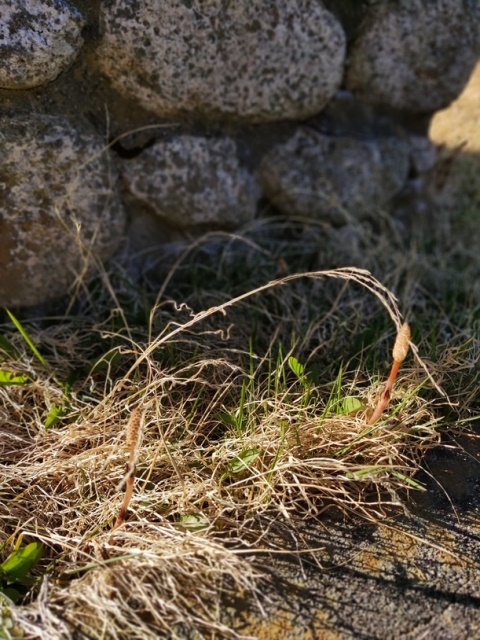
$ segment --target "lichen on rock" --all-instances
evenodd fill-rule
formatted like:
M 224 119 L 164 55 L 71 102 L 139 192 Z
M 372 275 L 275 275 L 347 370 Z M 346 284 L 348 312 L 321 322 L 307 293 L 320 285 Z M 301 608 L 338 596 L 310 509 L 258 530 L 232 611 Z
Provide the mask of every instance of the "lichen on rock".
M 86 22 L 81 12 L 64 0 L 2 0 L 0 12 L 0 88 L 15 89 L 26 89 L 45 84 L 53 80 L 63 71 L 68 68 L 76 57 L 83 43 L 81 31 Z
M 22 306 L 40 304 L 65 293 L 80 273 L 86 274 L 96 258 L 104 259 L 110 256 L 121 240 L 125 225 L 125 215 L 115 188 L 116 172 L 99 136 L 85 124 L 57 116 L 42 116 L 37 115 L 2 118 L 0 125 L 0 199 L 2 206 L 0 213 L 0 270 L 9 275 L 0 281 L 0 305 Z
M 480 12 L 465 0 L 385 0 L 371 6 L 362 24 L 359 34 L 350 47 L 346 69 L 345 86 L 370 101 L 385 104 L 395 108 L 418 112 L 430 112 L 443 108 L 459 95 L 466 84 L 480 53 Z
M 351 217 L 360 218 L 385 205 L 404 185 L 409 169 L 408 145 L 401 139 L 393 136 L 376 139 L 359 139 L 343 136 L 328 136 L 306 127 L 299 129 L 285 144 L 277 145 L 264 157 L 259 170 L 259 179 L 264 193 L 282 213 L 292 216 L 310 217 L 325 220 L 342 218 L 344 222 Z
M 258 189 L 253 176 L 238 160 L 236 143 L 230 137 L 210 138 L 187 135 L 179 135 L 169 141 L 162 141 L 145 150 L 136 158 L 123 162 L 123 178 L 129 197 L 141 202 L 172 227 L 189 230 L 215 228 L 234 229 L 251 220 L 255 214 L 258 196 Z
M 179 118 L 192 114 L 202 118 L 227 118 L 252 122 L 262 122 L 290 118 L 304 118 L 322 109 L 341 83 L 345 53 L 345 35 L 337 19 L 316 0 L 291 0 L 287 3 L 279 3 L 275 0 L 252 0 L 248 2 L 213 0 L 206 2 L 185 2 L 181 0 L 115 0 L 101 9 L 102 42 L 96 54 L 97 65 L 122 95 L 135 97 L 142 106 L 162 117 Z

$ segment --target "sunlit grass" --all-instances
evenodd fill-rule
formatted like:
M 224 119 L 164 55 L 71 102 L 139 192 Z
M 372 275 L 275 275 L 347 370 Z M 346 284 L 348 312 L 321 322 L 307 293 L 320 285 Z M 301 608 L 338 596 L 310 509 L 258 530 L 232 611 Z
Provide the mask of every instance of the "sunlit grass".
M 259 273 L 228 291 L 224 271 L 236 270 L 226 261 L 200 276 L 187 296 L 188 271 L 172 272 L 161 292 L 140 290 L 124 271 L 101 274 L 76 304 L 76 314 L 30 322 L 13 311 L 5 321 L 0 339 L 0 410 L 2 414 L 2 479 L 0 487 L 0 539 L 5 559 L 19 540 L 43 543 L 44 555 L 32 572 L 34 587 L 22 590 L 23 603 L 8 609 L 27 635 L 72 637 L 77 631 L 95 638 L 156 637 L 172 632 L 180 637 L 187 632 L 236 637 L 221 621 L 220 594 L 242 592 L 261 602 L 262 569 L 245 554 L 274 543 L 256 524 L 263 515 L 283 518 L 293 530 L 306 516 L 326 520 L 329 512 L 358 515 L 372 522 L 407 504 L 409 492 L 425 490 L 416 477 L 426 451 L 439 443 L 446 429 L 471 417 L 477 400 L 479 343 L 467 323 L 454 325 L 443 315 L 437 323 L 417 288 L 407 307 L 417 349 L 402 364 L 388 403 L 373 424 L 371 419 L 389 373 L 396 334 L 403 320 L 398 301 L 384 284 L 361 269 L 327 269 L 268 281 L 268 255 L 264 252 Z M 133 451 L 124 431 L 134 411 L 143 413 L 142 434 Z M 403 275 L 385 270 L 385 281 L 412 282 L 411 265 L 396 253 Z M 128 511 L 121 513 L 125 478 L 131 494 Z M 271 256 L 272 278 L 275 274 L 275 256 Z

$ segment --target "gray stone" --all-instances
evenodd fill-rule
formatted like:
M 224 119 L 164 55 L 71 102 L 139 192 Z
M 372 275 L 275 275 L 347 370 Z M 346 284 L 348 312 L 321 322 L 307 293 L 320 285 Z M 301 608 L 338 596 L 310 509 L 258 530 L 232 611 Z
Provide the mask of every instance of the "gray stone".
M 236 2 L 229 0 L 188 1 L 182 0 L 116 0 L 101 8 L 100 19 L 103 41 L 96 55 L 97 63 L 121 94 L 134 96 L 143 107 L 163 117 L 179 118 L 191 114 L 205 118 L 226 117 L 257 122 L 306 117 L 321 110 L 341 84 L 345 54 L 345 36 L 337 19 L 316 0 L 291 0 L 287 3 L 274 0 L 252 0 L 248 2 Z
M 411 165 L 416 174 L 424 174 L 432 170 L 437 161 L 438 151 L 436 145 L 426 136 L 409 135 L 407 140 L 409 144 Z
M 53 80 L 63 71 L 68 68 L 76 57 L 83 43 L 81 30 L 85 23 L 85 19 L 80 12 L 63 0 L 2 0 L 0 10 L 0 87 L 11 89 L 26 89 L 44 84 Z
M 211 139 L 186 135 L 180 135 L 169 141 L 160 142 L 145 150 L 137 157 L 124 163 L 123 175 L 126 188 L 132 198 L 145 204 L 164 220 L 177 229 L 219 228 L 228 229 L 236 228 L 254 218 L 258 196 L 258 189 L 253 175 L 239 164 L 235 142 L 229 138 Z
M 467 0 L 386 0 L 371 7 L 358 36 L 350 48 L 345 80 L 346 87 L 372 101 L 397 108 L 419 112 L 431 112 L 443 108 L 458 96 L 467 82 L 480 52 L 480 15 Z
M 88 126 L 72 122 L 62 117 L 36 115 L 3 119 L 0 124 L 0 231 L 0 270 L 4 275 L 0 282 L 0 305 L 23 306 L 41 304 L 66 292 L 79 273 L 86 275 L 95 258 L 106 259 L 118 246 L 125 223 L 125 215 L 115 190 L 116 173 L 99 137 Z
M 259 170 L 259 179 L 265 195 L 286 215 L 324 219 L 328 217 L 347 219 L 351 216 L 362 217 L 385 205 L 403 186 L 407 177 L 409 165 L 409 147 L 401 138 L 389 137 L 374 139 L 356 139 L 348 137 L 335 137 L 324 135 L 312 129 L 303 128 L 298 130 L 292 138 L 284 144 L 275 147 L 264 157 Z

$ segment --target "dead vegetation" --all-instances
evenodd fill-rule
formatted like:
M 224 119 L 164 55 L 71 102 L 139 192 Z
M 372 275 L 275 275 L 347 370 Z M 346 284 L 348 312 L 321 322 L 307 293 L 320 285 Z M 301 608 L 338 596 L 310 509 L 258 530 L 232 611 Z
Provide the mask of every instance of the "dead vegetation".
M 178 263 L 160 294 L 151 298 L 123 273 L 100 276 L 67 316 L 20 324 L 36 350 L 10 322 L 2 326 L 2 370 L 12 376 L 0 388 L 1 435 L 0 536 L 4 559 L 16 544 L 41 541 L 44 553 L 16 605 L 4 600 L 2 637 L 78 638 L 239 637 L 222 623 L 222 596 L 242 592 L 262 609 L 262 553 L 278 547 L 278 541 L 257 523 L 264 514 L 281 518 L 293 529 L 301 518 L 317 517 L 321 522 L 331 509 L 376 521 L 394 508 L 407 508 L 409 491 L 423 490 L 415 478 L 425 452 L 461 419 L 469 421 L 478 402 L 478 341 L 472 329 L 472 304 L 461 315 L 450 291 L 451 310 L 428 309 L 429 296 L 413 278 L 419 262 L 407 261 L 391 248 L 383 255 L 384 283 L 400 287 L 413 331 L 413 354 L 406 358 L 405 344 L 394 352 L 394 370 L 384 391 L 396 335 L 400 328 L 409 343 L 397 301 L 389 289 L 361 268 L 341 268 L 289 275 L 249 289 L 248 255 L 242 264 L 247 281 L 223 290 L 218 282 L 228 282 L 229 262 L 219 262 L 192 287 L 188 278 L 198 278 L 194 256 Z M 275 271 L 279 257 L 291 270 L 292 256 L 264 251 L 254 267 L 261 282 L 263 264 Z M 447 275 L 437 268 L 438 296 L 448 291 Z M 382 256 L 374 251 L 375 267 Z

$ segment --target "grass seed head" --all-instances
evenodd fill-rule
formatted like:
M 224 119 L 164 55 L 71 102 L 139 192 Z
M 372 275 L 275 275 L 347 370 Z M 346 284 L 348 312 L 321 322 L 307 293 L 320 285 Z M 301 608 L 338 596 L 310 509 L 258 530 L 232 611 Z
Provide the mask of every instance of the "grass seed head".
M 138 448 L 142 435 L 142 431 L 141 426 L 143 415 L 143 411 L 137 407 L 133 409 L 128 422 L 126 429 L 126 441 L 127 445 L 132 453 L 135 453 Z
M 393 350 L 393 359 L 401 364 L 404 361 L 408 353 L 409 348 L 409 344 L 411 336 L 411 332 L 409 324 L 405 322 L 400 328 L 397 335 Z
M 41 595 L 11 609 L 27 637 L 98 638 L 218 637 L 239 638 L 223 625 L 221 595 L 243 591 L 262 602 L 261 550 L 287 550 L 292 538 L 301 539 L 300 522 L 334 508 L 344 514 L 357 513 L 374 522 L 402 504 L 405 490 L 422 487 L 412 478 L 427 450 L 439 443 L 441 421 L 436 404 L 418 393 L 422 383 L 414 366 L 404 377 L 397 412 L 378 425 L 365 423 L 364 410 L 373 403 L 379 389 L 365 387 L 376 342 L 368 340 L 358 359 L 352 351 L 352 335 L 358 336 L 362 323 L 372 322 L 375 336 L 385 334 L 400 316 L 394 295 L 362 268 L 346 268 L 295 274 L 295 262 L 285 253 L 290 274 L 245 293 L 244 262 L 239 270 L 242 282 L 227 293 L 205 279 L 186 298 L 182 286 L 169 279 L 174 302 L 164 301 L 165 286 L 151 309 L 138 289 L 121 276 L 122 305 L 112 314 L 112 304 L 121 305 L 112 285 L 88 293 L 80 318 L 68 317 L 37 329 L 28 325 L 32 343 L 45 349 L 48 371 L 18 329 L 4 325 L 2 370 L 24 372 L 27 382 L 0 386 L 2 481 L 0 507 L 0 542 L 24 531 L 45 544 L 45 554 L 36 570 L 46 572 Z M 478 396 L 475 376 L 466 377 L 478 361 L 478 341 L 467 326 L 438 321 L 432 335 L 422 334 L 422 349 L 432 336 L 441 360 L 435 364 L 435 376 L 463 394 L 462 411 L 468 412 Z M 417 263 L 404 261 L 405 254 L 379 253 L 389 235 L 385 232 L 373 245 L 376 259 L 385 258 L 386 281 L 398 280 L 397 265 L 408 267 L 407 282 L 417 281 Z M 133 409 L 124 432 L 129 456 L 123 505 L 114 485 L 126 463 L 118 445 L 118 416 L 141 397 L 141 408 Z M 396 370 L 408 353 L 410 330 L 406 323 L 400 329 L 393 352 Z M 67 390 L 57 383 L 71 374 L 72 362 L 88 373 Z M 45 426 L 47 404 L 54 402 L 66 411 L 51 428 Z M 258 268 L 257 260 L 271 261 L 271 254 L 255 254 L 255 282 L 271 278 Z M 142 437 L 141 462 L 136 480 L 138 495 L 133 495 L 134 471 Z M 366 290 L 385 306 L 385 322 Z M 121 529 L 131 497 L 136 511 Z M 431 309 L 420 296 L 415 313 Z M 277 522 L 286 531 L 285 544 L 278 540 Z M 121 507 L 120 517 L 113 537 L 111 523 Z M 361 407 L 360 413 L 351 413 L 351 399 Z M 428 327 L 433 318 L 423 316 L 419 322 Z M 384 393 L 377 418 L 389 400 Z M 141 432 L 147 410 L 149 428 Z M 299 362 L 288 368 L 290 354 Z M 343 287 L 347 281 L 364 287 Z M 305 234 L 300 240 L 303 261 Z M 48 572 L 56 566 L 49 585 Z

